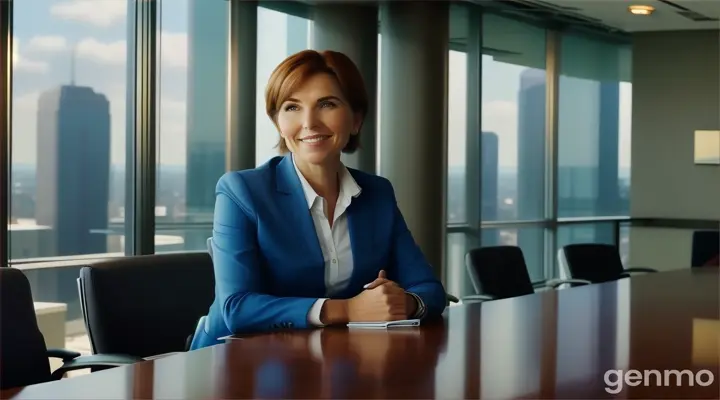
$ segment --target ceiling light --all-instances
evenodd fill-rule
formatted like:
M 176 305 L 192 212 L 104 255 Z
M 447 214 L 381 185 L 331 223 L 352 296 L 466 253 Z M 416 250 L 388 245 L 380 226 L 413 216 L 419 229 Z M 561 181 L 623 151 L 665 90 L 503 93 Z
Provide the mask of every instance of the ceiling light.
M 643 5 L 631 5 L 628 9 L 630 13 L 637 15 L 648 15 L 652 14 L 655 10 L 655 8 L 651 6 Z

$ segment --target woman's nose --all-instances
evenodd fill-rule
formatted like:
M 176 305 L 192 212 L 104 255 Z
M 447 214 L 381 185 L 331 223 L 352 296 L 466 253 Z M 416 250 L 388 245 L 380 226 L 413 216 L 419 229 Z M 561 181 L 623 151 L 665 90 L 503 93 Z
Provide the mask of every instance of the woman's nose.
M 303 123 L 303 129 L 306 130 L 312 130 L 316 128 L 318 119 L 317 115 L 315 110 L 309 110 L 305 113 Z

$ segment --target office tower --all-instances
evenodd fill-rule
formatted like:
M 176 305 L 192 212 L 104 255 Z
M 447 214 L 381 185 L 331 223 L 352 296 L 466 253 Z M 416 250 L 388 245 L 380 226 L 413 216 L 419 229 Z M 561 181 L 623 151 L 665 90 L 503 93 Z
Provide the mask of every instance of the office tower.
M 211 225 L 215 199 L 215 188 L 219 179 L 226 171 L 227 72 L 228 34 L 228 3 L 223 1 L 189 0 L 188 40 L 187 99 L 186 127 L 187 131 L 186 152 L 185 200 L 186 211 L 185 222 L 207 223 L 208 229 L 184 230 L 185 250 L 204 249 Z
M 517 196 L 516 200 L 517 214 L 517 220 L 535 220 L 544 218 L 545 179 L 545 145 L 546 75 L 545 71 L 536 69 L 527 69 L 520 74 L 520 90 L 518 98 L 518 143 Z M 543 278 L 543 261 L 540 256 L 544 254 L 544 240 L 535 228 L 522 228 L 517 231 L 517 243 L 523 250 L 526 256 L 531 279 L 538 280 Z
M 110 154 L 110 119 L 109 102 L 105 96 L 88 87 L 67 85 L 41 93 L 38 104 L 37 127 L 37 183 L 36 218 L 39 225 L 51 226 L 53 233 L 52 245 L 57 256 L 102 253 L 106 252 L 106 235 L 102 232 L 108 228 L 108 209 Z
M 481 160 L 482 166 L 481 189 L 481 217 L 483 221 L 494 221 L 498 220 L 498 157 L 499 147 L 498 136 L 493 132 L 482 132 L 482 153 Z M 483 231 L 481 245 L 486 246 L 499 245 L 499 233 L 497 229 L 488 229 Z
M 226 111 L 228 32 L 228 3 L 221 1 L 189 0 L 188 49 L 187 116 L 187 138 L 186 153 L 187 157 L 186 184 L 186 207 L 189 220 L 204 220 L 211 221 L 215 198 L 215 185 L 225 171 L 226 149 Z

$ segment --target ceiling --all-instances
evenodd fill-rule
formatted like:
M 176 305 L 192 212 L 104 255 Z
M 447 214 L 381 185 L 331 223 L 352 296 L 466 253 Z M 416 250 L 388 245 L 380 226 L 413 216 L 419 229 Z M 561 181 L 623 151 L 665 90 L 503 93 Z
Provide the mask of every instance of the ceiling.
M 580 15 L 595 20 L 610 27 L 627 32 L 719 29 L 720 29 L 720 0 L 562 0 L 529 0 L 524 2 L 542 6 L 557 8 L 560 12 Z M 655 7 L 655 12 L 649 16 L 632 15 L 628 10 L 629 5 L 649 5 Z M 714 21 L 698 21 L 691 19 L 701 17 L 716 19 Z

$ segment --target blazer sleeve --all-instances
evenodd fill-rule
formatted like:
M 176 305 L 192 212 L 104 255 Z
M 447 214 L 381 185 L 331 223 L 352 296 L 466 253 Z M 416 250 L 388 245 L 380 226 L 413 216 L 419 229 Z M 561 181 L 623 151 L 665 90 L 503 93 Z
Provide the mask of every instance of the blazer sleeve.
M 216 287 L 216 295 L 221 306 L 223 319 L 228 328 L 233 334 L 285 328 L 305 328 L 308 324 L 307 315 L 316 299 L 272 296 L 264 293 L 264 284 L 260 268 L 260 250 L 257 243 L 257 216 L 246 184 L 240 173 L 227 173 L 217 184 L 213 228 L 213 259 Z
M 423 317 L 435 317 L 441 315 L 448 303 L 446 293 L 442 284 L 435 275 L 431 266 L 412 236 L 398 206 L 393 187 L 389 181 L 385 179 L 392 201 L 393 212 L 392 223 L 392 236 L 393 240 L 391 249 L 393 273 L 389 277 L 395 281 L 408 292 L 419 297 L 426 308 Z

